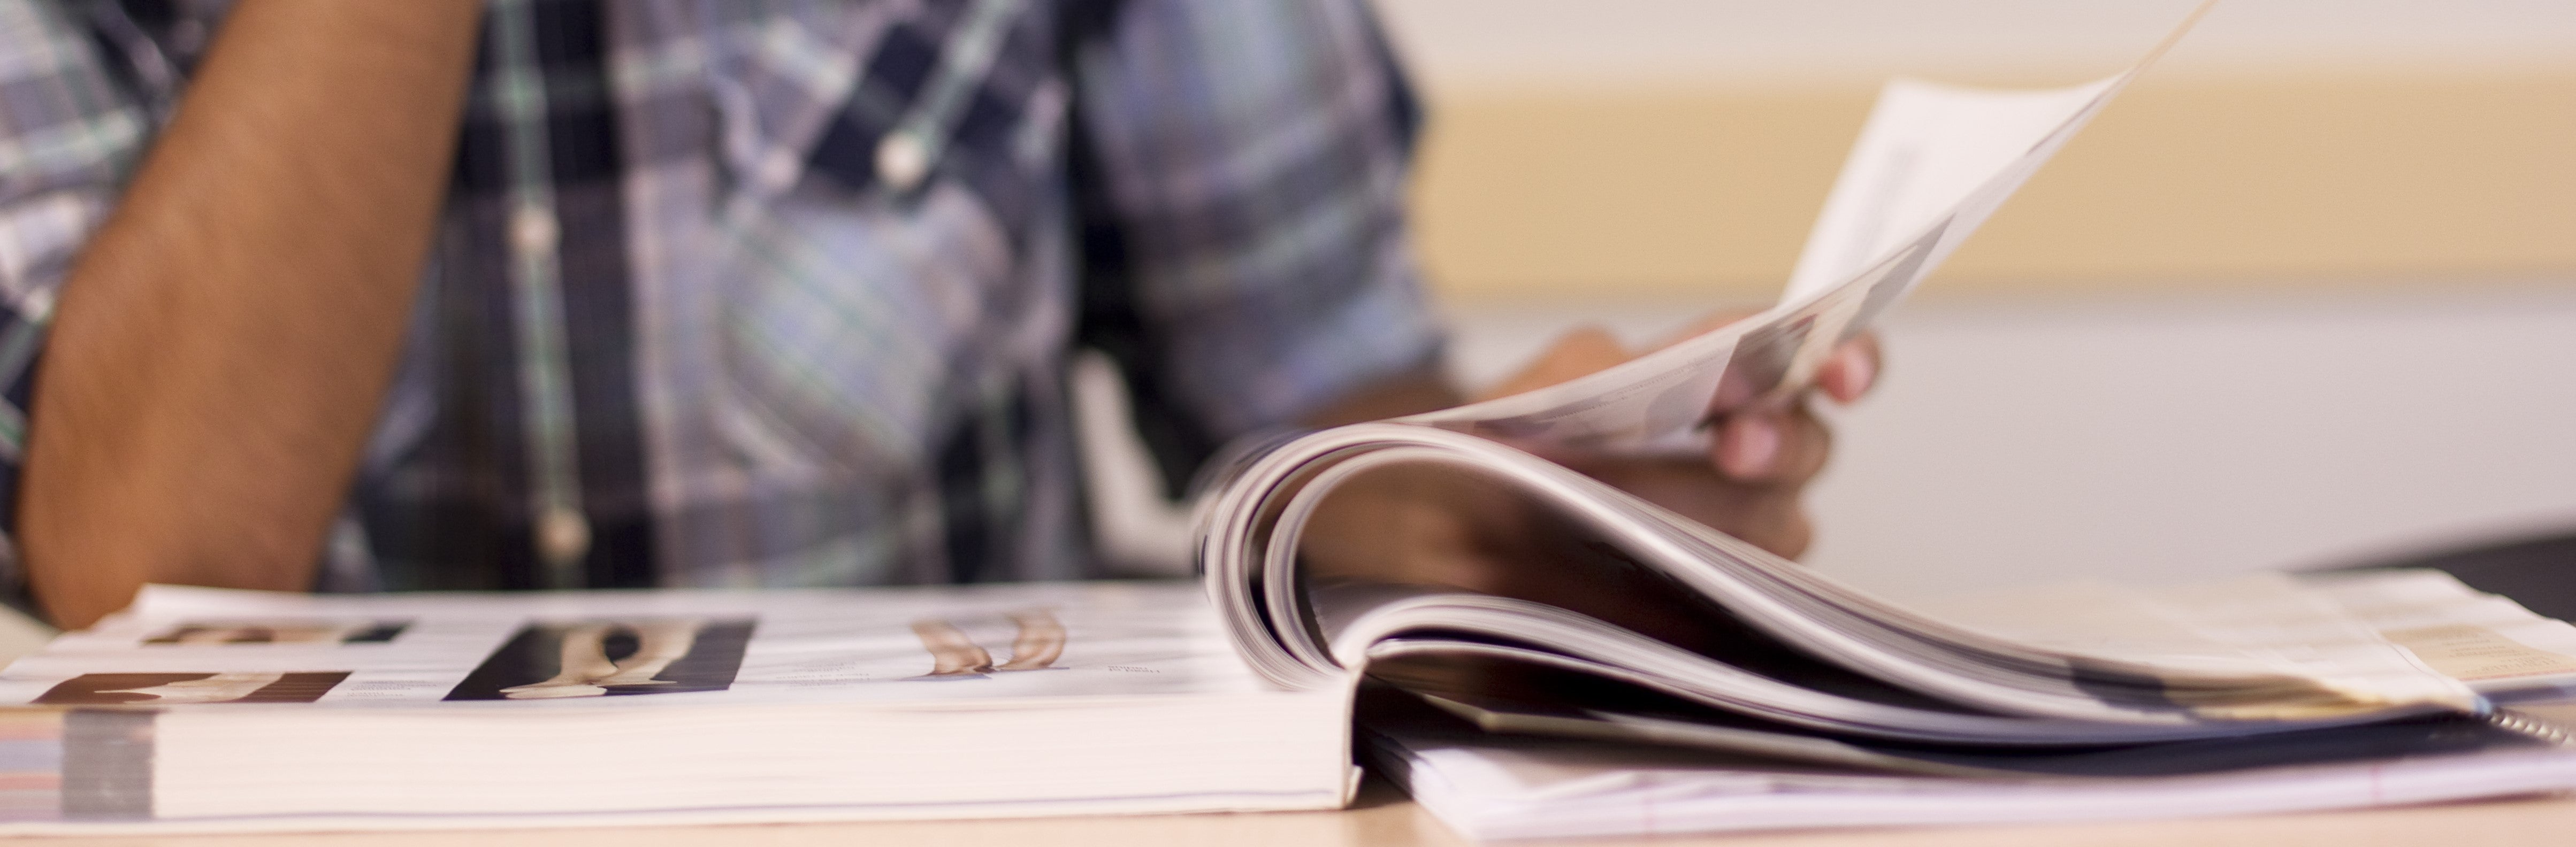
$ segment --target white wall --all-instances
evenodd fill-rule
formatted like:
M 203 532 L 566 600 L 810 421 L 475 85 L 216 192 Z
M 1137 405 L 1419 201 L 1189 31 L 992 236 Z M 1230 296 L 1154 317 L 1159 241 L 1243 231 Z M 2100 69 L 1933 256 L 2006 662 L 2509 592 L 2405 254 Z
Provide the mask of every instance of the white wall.
M 1812 499 L 1821 527 L 1811 563 L 1863 584 L 1895 592 L 1960 588 L 2034 578 L 2179 578 L 2267 567 L 2309 565 L 2535 526 L 2576 526 L 2576 280 L 2518 285 L 2427 286 L 2371 293 L 2053 301 L 1948 299 L 1909 302 L 1886 328 L 1890 368 L 1877 394 L 1840 418 L 1837 457 Z M 1471 382 L 1494 379 L 1564 327 L 1594 319 L 1641 340 L 1685 318 L 1696 306 L 1597 303 L 1573 306 L 1485 306 L 1457 312 L 1456 372 Z
M 1762 0 L 1377 0 L 1401 51 L 1434 90 L 1658 84 L 1765 84 L 1906 74 L 2106 73 L 2125 66 L 2199 4 L 2197 0 L 1845 0 L 1811 3 Z M 2563 65 L 2576 59 L 2576 5 L 2559 0 L 2223 0 L 2169 59 L 2164 73 L 2227 72 L 2266 68 L 2301 67 Z

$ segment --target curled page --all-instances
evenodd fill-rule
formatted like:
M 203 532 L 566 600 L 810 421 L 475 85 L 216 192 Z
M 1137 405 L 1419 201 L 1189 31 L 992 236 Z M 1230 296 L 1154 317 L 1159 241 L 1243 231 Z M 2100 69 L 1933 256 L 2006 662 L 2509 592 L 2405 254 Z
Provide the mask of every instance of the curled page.
M 2200 18 L 2204 4 L 2133 68 L 2110 78 L 2067 88 L 2025 91 L 1980 90 L 1899 79 L 1886 85 L 1814 228 L 1781 302 L 1761 314 L 1691 337 L 1629 362 L 1554 386 L 1397 420 L 1493 437 L 1616 451 L 1659 452 L 1704 444 L 1704 423 L 1721 414 L 1802 390 L 1834 346 L 1860 333 L 1922 280 L 2084 125 Z

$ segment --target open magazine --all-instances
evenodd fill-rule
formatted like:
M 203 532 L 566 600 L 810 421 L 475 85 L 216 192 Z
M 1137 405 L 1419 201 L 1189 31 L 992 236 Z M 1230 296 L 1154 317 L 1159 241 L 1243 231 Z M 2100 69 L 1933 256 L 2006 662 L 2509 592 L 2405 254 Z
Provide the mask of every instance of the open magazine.
M 2212 636 L 2196 642 L 2148 628 L 2042 641 L 1890 604 L 1852 590 L 1742 541 L 1518 448 L 1705 452 L 1705 424 L 1730 410 L 1802 391 L 1821 360 L 1914 288 L 2021 184 L 2191 25 L 2187 20 L 2136 68 L 2099 82 L 2045 91 L 1982 91 L 1900 80 L 1888 85 L 1840 177 L 1779 306 L 1595 374 L 1536 391 L 1407 418 L 1341 427 L 1265 445 L 1235 458 L 1200 507 L 1199 559 L 1238 648 L 1265 678 L 1290 687 L 1320 685 L 1375 657 L 1427 652 L 1500 657 L 1611 676 L 1768 719 L 1827 731 L 1926 741 L 2047 744 L 2127 742 L 2251 733 L 2409 712 L 2482 710 L 2484 692 L 2430 668 L 2369 628 L 2283 587 L 2262 604 L 2214 593 L 2205 615 L 2248 614 L 2246 620 L 2193 619 L 2182 630 Z M 1462 475 L 1521 498 L 1534 513 L 1610 552 L 1591 564 L 1600 582 L 1645 581 L 1642 593 L 1685 598 L 1721 646 L 1691 651 L 1613 621 L 1530 600 L 1394 586 L 1322 585 L 1299 572 L 1300 541 L 1323 502 L 1353 481 L 1399 468 Z M 2273 622 L 2284 613 L 2301 613 L 2297 629 Z M 1774 656 L 1765 667 L 1735 657 Z
M 1250 609 L 1194 582 L 1051 584 L 749 592 L 700 590 L 326 596 L 150 586 L 132 607 L 0 671 L 0 834 L 533 827 L 1326 809 L 1347 804 L 1355 787 L 1354 741 L 1444 819 L 1477 836 L 2155 815 L 2324 808 L 2576 789 L 2576 758 L 2545 699 L 2576 683 L 2576 630 L 2431 571 L 2388 571 L 2153 590 L 2073 587 L 2050 595 L 2052 615 L 2020 614 L 2028 597 L 1990 596 L 1927 606 L 1946 622 L 1894 615 L 1850 653 L 1742 641 L 1726 651 L 1688 651 L 1573 614 L 1501 599 L 1397 591 L 1317 622 L 1332 664 L 1283 675 L 1227 633 Z M 1830 583 L 1805 581 L 1810 636 L 1892 609 L 1817 615 Z M 1363 710 L 1354 736 L 1355 695 L 1364 684 L 1448 722 Z M 2094 663 L 2166 675 L 2168 705 L 2139 701 L 2146 676 L 2093 672 Z M 1919 626 L 1909 657 L 1848 662 Z M 1747 609 L 1797 597 L 1777 587 L 1724 595 Z
M 1370 663 L 1417 656 L 1488 660 L 1591 674 L 1787 727 L 1888 741 L 1990 745 L 2120 744 L 2250 735 L 2440 713 L 2483 716 L 2514 696 L 2553 696 L 2576 682 L 2576 629 L 2429 572 L 2305 579 L 2273 574 L 2151 591 L 2103 586 L 2053 586 L 1937 604 L 1891 604 L 1577 473 L 1489 439 L 1420 426 L 1381 423 L 1347 427 L 1285 444 L 1249 464 L 1211 507 L 1202 555 L 1219 610 L 1245 659 L 1266 678 L 1289 688 L 1328 686 Z M 1687 648 L 1625 624 L 1535 600 L 1413 586 L 1315 583 L 1300 576 L 1295 546 L 1318 502 L 1358 475 L 1398 465 L 1441 467 L 1515 490 L 1610 553 L 1552 567 L 1589 567 L 1600 581 L 1646 586 L 1642 594 L 1687 600 L 1703 637 Z
M 2103 586 L 2054 586 L 1934 603 L 1892 604 L 1539 456 L 1567 449 L 1705 455 L 1709 422 L 1755 404 L 1793 402 L 1825 357 L 1900 301 L 2145 66 L 2102 81 L 2049 91 L 1981 91 L 1899 80 L 1885 88 L 1778 306 L 1582 379 L 1459 408 L 1278 439 L 1235 455 L 1199 510 L 1198 558 L 1236 647 L 1263 677 L 1291 688 L 1335 685 L 1357 669 L 1448 668 L 1407 685 L 1484 731 L 1476 742 L 1417 725 L 1373 728 L 1367 743 L 1432 809 L 1467 832 L 1502 836 L 1640 833 L 1620 815 L 1669 807 L 1652 759 L 1606 754 L 1601 744 L 1712 748 L 1774 765 L 1726 768 L 1703 780 L 1703 828 L 1993 820 L 2317 808 L 2576 788 L 2564 729 L 2510 704 L 2558 700 L 2576 688 L 2576 630 L 2429 572 L 2303 579 L 2274 575 L 2149 591 Z M 1582 542 L 1552 583 L 1617 586 L 1650 612 L 1547 594 L 1511 597 L 1433 587 L 1339 582 L 1303 572 L 1300 545 L 1328 499 L 1375 474 L 1451 474 L 1519 499 L 1530 518 Z M 2002 765 L 2113 747 L 2166 751 L 2162 772 L 2104 772 L 2145 782 L 2056 785 L 2059 775 Z M 2250 762 L 2183 753 L 2210 747 L 2274 753 L 2273 765 L 2314 765 L 2298 773 L 2242 774 Z M 1991 794 L 1953 783 L 1890 782 L 1904 779 L 2048 781 L 2046 788 Z M 1784 776 L 1781 766 L 1877 770 L 1871 782 Z M 1695 624 L 1677 640 L 1670 619 L 1675 605 Z M 1619 704 L 1661 697 L 1653 718 Z M 2455 754 L 2394 772 L 2394 759 Z M 2380 778 L 2415 778 L 2409 790 L 2383 792 Z M 2412 747 L 2387 741 L 2412 733 L 2431 739 Z

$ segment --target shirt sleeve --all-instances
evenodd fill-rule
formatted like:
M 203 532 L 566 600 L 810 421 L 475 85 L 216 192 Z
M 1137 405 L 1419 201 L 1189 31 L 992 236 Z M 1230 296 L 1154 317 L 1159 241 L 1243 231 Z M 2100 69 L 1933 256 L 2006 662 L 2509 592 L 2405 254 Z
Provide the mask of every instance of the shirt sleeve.
M 35 0 L 0 0 L 0 534 L 0 585 L 12 596 L 23 584 L 15 549 L 17 493 L 27 433 L 35 365 L 57 292 L 80 248 L 108 213 L 132 162 L 147 141 L 149 112 L 113 74 L 86 27 L 66 13 L 67 4 Z
M 1370 383 L 1435 363 L 1442 337 L 1421 290 L 1405 224 L 1403 196 L 1419 108 L 1374 20 L 1358 0 L 1232 2 L 1128 0 L 1073 16 L 1071 57 L 1076 94 L 1073 168 L 1083 237 L 1084 339 L 1118 358 L 1134 395 L 1139 427 L 1175 481 L 1227 438 L 1299 419 Z

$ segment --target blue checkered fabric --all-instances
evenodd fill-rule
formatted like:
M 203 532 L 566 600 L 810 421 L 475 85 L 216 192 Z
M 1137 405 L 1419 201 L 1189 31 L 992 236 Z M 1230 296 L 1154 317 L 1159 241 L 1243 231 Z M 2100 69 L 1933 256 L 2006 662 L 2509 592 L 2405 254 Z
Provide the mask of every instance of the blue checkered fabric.
M 1367 383 L 1426 365 L 1439 343 L 1409 260 L 1400 196 L 1418 112 L 1374 23 L 1359 0 L 1026 0 L 491 0 L 445 211 L 398 375 L 321 571 L 322 589 L 833 585 L 1077 577 L 1089 574 L 1063 376 L 1068 355 L 1085 344 L 1112 353 L 1134 386 L 1140 427 L 1176 478 L 1228 436 L 1296 419 Z M 0 515 L 13 515 L 17 463 L 52 296 L 171 108 L 228 5 L 218 0 L 0 0 L 0 497 Z

